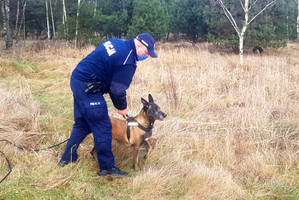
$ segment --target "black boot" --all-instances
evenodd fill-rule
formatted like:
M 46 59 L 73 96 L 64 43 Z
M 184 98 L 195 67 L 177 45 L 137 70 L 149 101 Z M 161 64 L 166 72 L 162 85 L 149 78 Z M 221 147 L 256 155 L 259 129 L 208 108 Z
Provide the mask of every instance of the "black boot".
M 124 171 L 122 171 L 116 167 L 113 167 L 109 169 L 104 169 L 99 171 L 98 174 L 100 176 L 105 176 L 110 174 L 111 175 L 115 175 L 126 176 L 128 173 Z
M 63 167 L 68 164 L 71 163 L 77 162 L 75 161 L 70 162 L 72 161 L 68 161 L 60 160 L 58 163 L 59 166 Z

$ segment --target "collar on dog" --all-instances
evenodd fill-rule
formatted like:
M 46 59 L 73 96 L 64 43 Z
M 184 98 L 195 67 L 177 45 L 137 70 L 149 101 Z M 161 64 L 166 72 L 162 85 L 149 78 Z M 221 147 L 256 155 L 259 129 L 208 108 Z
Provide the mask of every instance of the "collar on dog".
M 130 141 L 130 127 L 134 126 L 139 128 L 145 132 L 144 136 L 143 134 L 144 139 L 145 139 L 151 136 L 152 134 L 153 124 L 154 124 L 151 120 L 149 126 L 147 128 L 140 124 L 134 117 L 131 117 L 127 115 L 123 117 L 127 120 L 128 123 L 127 124 L 127 136 L 129 143 Z

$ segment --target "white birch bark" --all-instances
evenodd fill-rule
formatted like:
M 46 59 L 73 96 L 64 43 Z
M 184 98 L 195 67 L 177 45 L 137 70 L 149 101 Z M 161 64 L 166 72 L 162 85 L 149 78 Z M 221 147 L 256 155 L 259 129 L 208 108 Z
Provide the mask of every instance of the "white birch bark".
M 67 23 L 67 18 L 66 11 L 65 0 L 62 0 L 63 6 L 63 17 L 62 15 L 63 22 L 64 32 L 64 36 L 67 36 L 68 32 Z
M 256 14 L 250 19 L 249 18 L 249 13 L 250 9 L 260 0 L 256 0 L 251 4 L 253 5 L 249 6 L 249 0 L 244 0 L 244 4 L 242 0 L 239 0 L 244 12 L 244 19 L 241 31 L 237 24 L 234 18 L 229 10 L 224 4 L 222 0 L 217 0 L 220 5 L 222 8 L 226 16 L 229 20 L 233 27 L 237 33 L 239 38 L 239 48 L 240 64 L 243 65 L 244 63 L 243 57 L 244 47 L 244 39 L 245 33 L 250 23 L 265 10 L 270 6 L 276 2 L 276 0 L 273 0 L 264 7 Z
M 22 17 L 19 25 L 16 29 L 16 44 L 14 45 L 18 46 L 18 43 L 19 39 L 22 26 L 23 24 L 24 26 L 24 33 L 25 31 L 25 14 L 27 2 L 27 0 L 24 0 L 23 2 Z M 25 36 L 24 34 L 24 38 L 25 40 Z
M 249 19 L 248 14 L 249 10 L 248 9 L 249 4 L 249 0 L 245 0 L 244 5 L 242 5 L 244 12 L 244 16 L 245 20 L 244 20 L 242 29 L 239 35 L 239 50 L 240 62 L 242 66 L 244 62 L 243 56 L 244 48 L 244 36 L 248 26 L 248 17 Z
M 22 16 L 19 26 L 18 23 L 19 22 L 16 22 L 16 42 L 15 45 L 16 47 L 19 46 L 19 42 L 21 29 L 25 18 L 25 12 L 27 0 L 24 0 L 23 3 Z M 18 8 L 19 10 L 19 0 L 18 2 Z M 18 21 L 18 17 L 17 16 L 17 20 L 15 21 Z M 18 15 L 19 15 L 19 11 L 18 10 Z
M 297 0 L 297 25 L 296 23 L 297 27 L 297 42 L 299 42 L 299 0 Z
M 4 0 L 1 0 L 0 3 L 1 1 L 1 6 L 2 20 L 2 26 L 3 28 L 2 33 L 5 37 L 6 33 L 6 20 L 5 11 L 4 6 L 5 8 L 5 4 Z
M 52 5 L 52 0 L 49 0 L 50 5 L 50 9 L 51 15 L 52 25 L 53 37 L 56 38 L 56 34 L 55 25 L 53 12 Z
M 14 33 L 16 37 L 17 35 L 18 27 L 19 19 L 20 11 L 19 13 L 20 7 L 20 5 L 19 0 L 17 0 L 17 11 L 16 16 L 15 29 L 15 33 Z M 17 43 L 16 44 L 17 46 Z
M 49 19 L 49 15 L 48 2 L 49 1 L 45 0 L 46 4 L 46 13 L 47 27 L 47 35 L 48 41 L 50 38 L 50 30 Z
M 2 3 L 3 22 L 3 30 L 5 35 L 5 39 L 6 49 L 10 49 L 13 45 L 13 39 L 11 34 L 10 25 L 10 10 L 9 3 L 10 5 L 10 0 L 3 0 Z
M 78 47 L 78 36 L 79 26 L 79 22 L 80 8 L 81 0 L 78 0 L 77 15 L 76 21 L 75 34 L 75 46 Z
M 25 24 L 26 20 L 25 17 L 25 13 L 27 2 L 27 0 L 24 1 L 23 12 L 23 17 L 22 15 L 23 21 L 22 19 L 23 23 L 23 36 L 24 46 L 25 46 L 26 32 L 26 22 Z M 21 27 L 20 28 L 21 30 Z
M 95 18 L 96 17 L 97 5 L 97 0 L 93 0 L 95 1 L 94 4 L 94 12 L 93 17 Z

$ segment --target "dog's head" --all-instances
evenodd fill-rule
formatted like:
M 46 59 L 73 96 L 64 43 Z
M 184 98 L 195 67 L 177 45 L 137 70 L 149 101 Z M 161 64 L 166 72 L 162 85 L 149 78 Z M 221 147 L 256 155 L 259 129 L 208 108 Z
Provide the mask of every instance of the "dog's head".
M 149 93 L 148 98 L 150 100 L 146 101 L 145 99 L 141 98 L 141 102 L 142 102 L 144 107 L 144 111 L 146 112 L 147 117 L 154 121 L 157 120 L 163 120 L 167 115 L 162 111 L 158 105 L 154 103 L 153 97 Z

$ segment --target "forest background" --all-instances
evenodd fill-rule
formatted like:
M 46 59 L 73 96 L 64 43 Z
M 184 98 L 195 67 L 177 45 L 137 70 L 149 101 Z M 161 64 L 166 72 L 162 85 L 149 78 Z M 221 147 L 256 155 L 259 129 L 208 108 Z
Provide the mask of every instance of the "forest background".
M 2 23 L 0 27 L 2 37 L 4 37 L 6 42 L 6 48 L 10 48 L 14 44 L 18 46 L 18 42 L 20 38 L 61 39 L 63 40 L 74 41 L 77 47 L 83 46 L 89 43 L 96 45 L 107 38 L 116 37 L 129 38 L 135 36 L 141 32 L 148 32 L 154 36 L 157 40 L 170 41 L 181 39 L 188 40 L 194 44 L 198 42 L 210 42 L 218 45 L 223 45 L 231 47 L 235 49 L 238 48 L 238 36 L 225 15 L 220 5 L 219 0 L 177 0 L 1 0 L 1 12 L 0 19 Z M 267 46 L 276 47 L 285 46 L 288 41 L 292 41 L 298 39 L 299 35 L 299 19 L 298 15 L 299 9 L 297 0 L 271 0 L 261 1 L 249 0 L 250 10 L 249 17 L 252 17 L 264 8 L 268 3 L 275 2 L 270 7 L 266 9 L 254 20 L 246 33 L 245 46 L 249 48 L 256 46 L 269 47 Z M 229 11 L 235 19 L 237 25 L 241 26 L 244 22 L 244 4 L 240 1 L 223 1 Z

